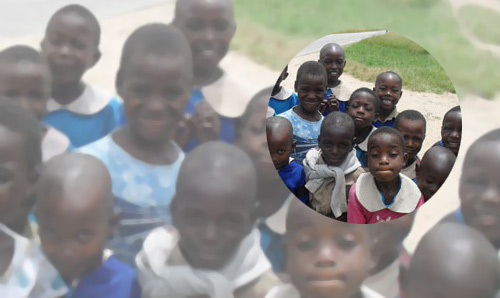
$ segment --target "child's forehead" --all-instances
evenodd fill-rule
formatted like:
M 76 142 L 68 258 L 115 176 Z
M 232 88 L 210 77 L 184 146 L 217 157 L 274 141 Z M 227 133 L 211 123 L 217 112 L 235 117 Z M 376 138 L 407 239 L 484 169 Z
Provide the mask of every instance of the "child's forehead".
M 324 75 L 313 73 L 308 72 L 304 72 L 301 76 L 297 78 L 297 84 L 310 85 L 318 84 L 321 83 L 321 84 L 324 83 L 326 84 L 326 79 Z
M 398 136 L 392 133 L 382 133 L 372 136 L 369 140 L 368 146 L 371 148 L 376 147 L 392 147 L 396 146 L 402 148 L 400 141 Z
M 355 101 L 362 101 L 372 105 L 374 105 L 375 98 L 374 95 L 366 91 L 360 91 L 355 93 L 352 100 Z
M 424 121 L 422 119 L 418 119 L 402 118 L 399 122 L 397 128 L 400 129 L 402 128 L 407 129 L 411 127 L 412 128 L 418 128 L 423 130 L 425 127 Z
M 176 5 L 175 16 L 177 18 L 181 18 L 188 17 L 191 13 L 196 12 L 201 12 L 201 13 L 210 11 L 215 10 L 223 11 L 229 19 L 234 19 L 233 12 L 233 4 L 231 0 L 183 0 L 181 1 L 177 1 Z
M 354 126 L 348 126 L 339 124 L 341 123 L 338 123 L 330 125 L 325 125 L 321 130 L 322 135 L 327 135 L 337 137 L 348 137 L 352 134 L 354 133 Z
M 395 74 L 391 73 L 385 73 L 380 75 L 379 76 L 377 82 L 376 81 L 377 85 L 396 85 L 401 86 L 401 80 Z
M 453 111 L 446 114 L 443 120 L 443 122 L 450 122 L 457 123 L 462 121 L 462 116 L 461 111 Z
M 72 11 L 68 11 L 64 12 L 61 12 L 55 15 L 48 25 L 47 28 L 47 33 L 50 33 L 56 30 L 63 30 L 68 27 L 75 27 L 91 35 L 93 39 L 98 40 L 99 38 L 99 30 L 95 24 L 89 19 L 76 12 Z

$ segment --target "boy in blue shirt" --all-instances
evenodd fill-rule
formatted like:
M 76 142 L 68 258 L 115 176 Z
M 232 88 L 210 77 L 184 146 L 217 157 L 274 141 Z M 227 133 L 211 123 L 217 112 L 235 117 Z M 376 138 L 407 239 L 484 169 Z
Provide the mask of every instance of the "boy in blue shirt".
M 298 197 L 303 203 L 307 204 L 308 200 L 308 193 L 305 187 L 306 180 L 303 166 L 294 160 L 290 160 L 290 154 L 294 149 L 296 144 L 293 140 L 292 124 L 286 119 L 282 117 L 272 117 L 266 119 L 266 126 L 267 140 L 272 161 L 282 180 L 294 195 Z
M 400 99 L 403 93 L 402 88 L 403 83 L 402 79 L 400 75 L 392 71 L 387 71 L 378 75 L 376 79 L 375 86 L 373 89 L 379 98 L 381 105 L 379 117 L 373 124 L 376 127 L 384 126 L 388 126 L 393 127 L 396 118 L 398 113 L 396 106 Z
M 45 254 L 56 268 L 70 289 L 70 297 L 122 297 L 127 298 L 140 297 L 140 291 L 134 270 L 121 262 L 109 251 L 105 250 L 106 241 L 113 235 L 118 217 L 113 211 L 114 199 L 111 189 L 111 177 L 104 164 L 94 157 L 84 154 L 75 153 L 59 155 L 53 158 L 47 163 L 41 175 L 37 190 L 37 200 L 35 208 L 35 215 L 39 223 L 42 248 Z
M 281 86 L 282 81 L 283 81 L 289 76 L 288 69 L 288 64 L 283 70 L 271 92 L 271 97 L 269 101 L 269 106 L 275 110 L 275 116 L 292 108 L 298 104 L 298 99 L 296 94 L 292 90 L 285 87 L 286 86 Z
M 47 108 L 49 112 L 45 118 L 45 123 L 59 130 L 69 137 L 72 147 L 77 148 L 102 138 L 124 122 L 121 102 L 117 97 L 106 91 L 87 84 L 82 81 L 83 74 L 99 61 L 101 54 L 99 50 L 100 34 L 100 26 L 96 18 L 89 10 L 82 6 L 74 4 L 59 9 L 49 20 L 44 37 L 41 43 L 42 52 L 47 59 L 51 71 L 52 81 L 52 99 L 48 103 Z

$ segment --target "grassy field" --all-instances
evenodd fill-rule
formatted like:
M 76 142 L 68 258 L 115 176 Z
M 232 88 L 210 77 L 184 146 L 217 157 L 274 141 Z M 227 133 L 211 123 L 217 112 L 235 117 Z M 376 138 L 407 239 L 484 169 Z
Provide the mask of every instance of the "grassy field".
M 464 20 L 464 22 L 468 29 L 478 38 L 484 42 L 500 45 L 500 32 L 498 29 L 500 26 L 500 14 L 498 13 L 482 7 L 469 5 L 461 8 L 459 12 L 459 17 Z
M 325 35 L 354 28 L 376 28 L 385 29 L 406 36 L 424 47 L 445 69 L 454 85 L 457 93 L 473 93 L 490 98 L 499 91 L 500 72 L 497 71 L 500 60 L 490 53 L 476 49 L 462 34 L 460 27 L 447 2 L 440 0 L 341 0 L 334 1 L 324 0 L 286 0 L 236 0 L 235 5 L 238 30 L 234 40 L 233 48 L 256 59 L 259 63 L 264 63 L 278 71 L 309 43 Z M 446 84 L 439 88 L 447 90 Z
M 394 33 L 387 34 L 373 37 L 354 44 L 346 48 L 346 56 L 349 60 L 346 68 L 346 72 L 362 80 L 367 81 L 374 82 L 377 75 L 382 72 L 388 70 L 393 70 L 402 76 L 404 80 L 404 88 L 409 90 L 439 93 L 448 92 L 455 92 L 453 85 L 444 70 L 428 52 L 417 44 L 412 41 Z

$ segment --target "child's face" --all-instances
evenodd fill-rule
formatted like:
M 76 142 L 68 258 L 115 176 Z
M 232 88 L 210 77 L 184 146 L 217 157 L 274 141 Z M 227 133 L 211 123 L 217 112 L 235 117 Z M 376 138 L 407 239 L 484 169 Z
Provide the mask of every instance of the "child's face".
M 418 170 L 417 186 L 418 186 L 425 199 L 426 200 L 430 199 L 439 189 L 448 177 L 450 170 L 447 165 L 447 161 L 441 160 L 439 155 L 432 155 L 426 162 L 422 162 Z
M 244 200 L 236 185 L 221 185 L 218 189 L 208 186 L 203 188 L 195 185 L 190 193 L 184 195 L 172 203 L 172 215 L 174 224 L 179 233 L 179 245 L 185 257 L 192 267 L 213 270 L 217 270 L 224 266 L 233 256 L 242 240 L 251 231 L 253 223 L 251 216 L 252 208 L 249 204 L 249 200 Z
M 123 98 L 125 111 L 131 132 L 148 144 L 161 143 L 169 139 L 179 123 L 186 104 L 190 96 L 191 90 L 189 71 L 186 67 L 183 60 L 172 57 L 168 57 L 147 53 L 137 53 L 132 56 L 128 66 L 123 71 L 123 79 L 121 84 L 118 88 L 119 95 Z
M 396 106 L 398 102 L 402 95 L 402 89 L 401 82 L 398 77 L 392 74 L 386 74 L 379 78 L 378 84 L 373 89 L 377 95 L 380 99 L 381 103 L 381 109 L 388 111 L 392 111 Z
M 215 69 L 227 53 L 231 41 L 236 31 L 236 25 L 234 19 L 233 11 L 227 1 L 219 1 L 197 0 L 192 3 L 190 7 L 179 10 L 179 14 L 175 16 L 174 24 L 184 33 L 190 45 L 192 51 L 194 68 L 200 70 L 209 71 Z
M 470 154 L 464 164 L 463 170 L 460 182 L 459 193 L 461 204 L 461 208 L 464 218 L 468 225 L 473 227 L 479 230 L 491 241 L 496 248 L 500 247 L 500 173 L 498 170 L 500 167 L 500 142 L 485 142 L 476 146 Z
M 23 223 L 27 222 L 27 217 L 33 205 L 32 195 L 34 180 L 34 173 L 29 169 L 24 152 L 25 143 L 21 135 L 10 130 L 3 126 L 0 126 L 0 222 L 11 228 L 21 227 Z
M 65 281 L 69 282 L 82 277 L 102 264 L 103 251 L 107 240 L 112 236 L 113 230 L 112 217 L 110 210 L 102 202 L 105 198 L 96 199 L 95 197 L 99 191 L 91 190 L 84 195 L 89 200 L 84 203 L 75 203 L 75 200 L 60 197 L 65 195 L 70 196 L 70 194 L 59 194 L 38 204 L 35 209 L 35 215 L 39 224 L 39 233 L 42 247 L 45 254 L 61 275 Z
M 425 126 L 423 121 L 419 120 L 401 119 L 396 129 L 402 134 L 405 141 L 405 154 L 407 154 L 409 159 L 414 160 L 414 159 L 420 151 L 425 137 Z
M 99 59 L 100 55 L 96 42 L 96 32 L 86 19 L 73 13 L 66 13 L 58 16 L 52 21 L 47 29 L 47 32 L 41 44 L 42 52 L 47 58 L 52 74 L 54 84 L 61 84 L 79 82 L 86 70 L 94 66 Z
M 316 75 L 303 74 L 300 79 L 295 82 L 295 90 L 298 96 L 299 104 L 304 111 L 311 113 L 317 112 L 326 93 L 326 83 L 324 77 Z
M 403 166 L 404 159 L 403 156 L 404 153 L 398 137 L 392 134 L 382 133 L 384 134 L 378 134 L 369 141 L 367 159 L 368 157 L 368 165 L 370 173 L 374 176 L 377 181 L 384 182 L 392 181 L 397 178 Z
M 441 134 L 443 145 L 448 148 L 457 156 L 460 146 L 462 130 L 462 117 L 461 112 L 454 112 L 450 114 L 444 119 L 441 130 Z
M 346 62 L 344 53 L 340 51 L 333 47 L 331 47 L 325 51 L 324 55 L 320 56 L 319 62 L 323 65 L 327 73 L 328 79 L 328 84 L 332 84 L 336 83 L 343 72 Z
M 267 99 L 265 99 L 260 101 L 258 105 L 242 126 L 240 131 L 238 132 L 238 145 L 252 160 L 258 174 L 259 180 L 262 179 L 270 181 L 279 179 L 279 175 L 277 175 L 271 158 L 270 157 L 270 147 L 268 147 L 266 129 L 266 119 Z
M 328 165 L 335 166 L 339 166 L 345 160 L 347 156 L 352 150 L 354 145 L 353 141 L 354 133 L 351 126 L 351 131 L 345 127 L 339 127 L 334 129 L 332 128 L 327 128 L 323 130 L 318 139 L 319 148 L 321 149 L 323 158 Z
M 353 99 L 347 110 L 348 115 L 352 117 L 355 125 L 355 128 L 359 129 L 371 126 L 374 121 L 378 118 L 378 113 L 375 112 L 374 100 L 371 94 L 364 92 L 358 92 Z
M 333 221 L 321 215 L 309 210 L 304 210 L 295 216 L 293 221 L 287 223 L 286 245 L 287 259 L 287 271 L 294 285 L 303 297 L 337 297 L 341 298 L 354 296 L 359 290 L 361 284 L 368 274 L 371 266 L 370 244 L 368 232 L 365 226 L 357 225 L 347 225 Z
M 47 112 L 46 106 L 50 96 L 50 82 L 49 73 L 40 65 L 29 62 L 22 62 L 15 64 L 8 64 L 2 65 L 0 72 L 0 95 L 2 95 L 16 100 L 25 108 L 29 110 L 41 121 Z
M 292 152 L 294 147 L 294 143 L 291 139 L 292 132 L 280 134 L 275 134 L 267 133 L 267 140 L 272 161 L 276 170 L 279 170 L 288 165 L 291 152 Z

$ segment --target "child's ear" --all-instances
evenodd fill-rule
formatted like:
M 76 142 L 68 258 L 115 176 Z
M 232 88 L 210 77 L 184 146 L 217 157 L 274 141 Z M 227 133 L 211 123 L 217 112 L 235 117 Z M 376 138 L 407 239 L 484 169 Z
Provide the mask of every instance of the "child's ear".
M 408 152 L 407 154 L 406 151 L 403 155 L 403 163 L 406 164 L 407 164 L 407 162 L 409 158 Z
M 124 69 L 120 68 L 119 69 L 116 76 L 115 83 L 115 88 L 118 94 L 123 100 L 123 97 L 124 99 L 122 86 L 123 82 L 123 70 Z
M 297 142 L 295 141 L 293 141 L 292 144 L 292 150 L 295 150 Z
M 91 64 L 89 68 L 94 67 L 100 59 L 102 55 L 101 51 L 98 49 L 97 49 L 93 57 L 92 63 Z
M 298 87 L 297 89 L 298 83 L 298 82 L 299 81 L 295 80 L 294 85 L 294 89 L 297 94 L 298 90 L 297 92 Z
M 120 215 L 119 213 L 112 211 L 112 213 L 111 217 L 109 221 L 109 229 L 108 238 L 109 240 L 113 238 L 115 232 L 118 228 L 119 221 Z

